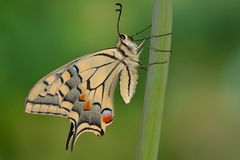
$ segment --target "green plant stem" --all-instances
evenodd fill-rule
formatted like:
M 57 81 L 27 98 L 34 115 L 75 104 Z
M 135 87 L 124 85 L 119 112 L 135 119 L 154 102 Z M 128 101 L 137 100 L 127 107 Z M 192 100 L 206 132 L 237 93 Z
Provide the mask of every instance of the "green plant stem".
M 149 63 L 160 62 L 167 60 L 168 63 L 162 64 L 157 64 L 149 67 L 147 75 L 147 81 L 145 93 L 144 106 L 143 118 L 137 155 L 137 160 L 157 160 L 159 149 L 160 136 L 162 124 L 162 120 L 164 107 L 165 91 L 166 91 L 170 53 L 163 53 L 150 49 Z M 153 12 L 152 23 L 152 35 L 158 35 L 172 32 L 172 0 L 154 0 Z M 152 48 L 154 48 L 166 50 L 170 50 L 171 46 L 171 35 L 158 38 L 151 38 L 151 44 Z

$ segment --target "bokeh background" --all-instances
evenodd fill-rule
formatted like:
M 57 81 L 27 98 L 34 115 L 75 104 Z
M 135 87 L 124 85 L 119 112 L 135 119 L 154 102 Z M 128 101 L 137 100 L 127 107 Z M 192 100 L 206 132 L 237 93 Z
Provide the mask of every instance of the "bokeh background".
M 151 23 L 152 8 L 153 2 L 148 0 L 117 1 L 103 0 L 90 0 L 86 1 L 74 0 L 23 0 L 19 1 L 9 0 L 0 2 L 0 100 L 0 160 L 51 160 L 55 159 L 108 160 L 131 160 L 135 159 L 143 108 L 143 101 L 146 78 L 146 72 L 141 70 L 136 94 L 129 105 L 125 105 L 121 100 L 118 88 L 115 93 L 115 119 L 113 124 L 107 128 L 106 136 L 98 137 L 90 133 L 81 135 L 76 144 L 74 152 L 65 151 L 65 144 L 69 128 L 69 121 L 63 118 L 48 116 L 26 114 L 23 110 L 24 99 L 35 82 L 46 74 L 58 67 L 84 54 L 115 45 L 117 37 L 116 26 L 117 15 L 114 11 L 116 2 L 121 2 L 124 6 L 121 23 L 121 30 L 129 34 L 136 32 Z M 240 0 L 211 0 L 205 1 L 183 0 L 179 1 L 175 0 L 173 7 L 173 28 L 172 51 L 168 85 L 159 153 L 159 160 L 236 160 L 240 159 L 240 21 Z M 142 55 L 141 60 L 147 64 L 148 50 L 146 49 Z M 146 31 L 145 35 L 151 33 Z

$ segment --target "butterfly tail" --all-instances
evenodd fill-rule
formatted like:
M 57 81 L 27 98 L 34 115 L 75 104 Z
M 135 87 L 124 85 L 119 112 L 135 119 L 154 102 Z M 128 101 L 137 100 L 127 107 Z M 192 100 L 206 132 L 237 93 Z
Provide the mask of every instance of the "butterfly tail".
M 76 132 L 77 134 L 76 129 L 77 127 L 75 125 L 75 130 L 74 131 L 72 140 L 71 145 L 71 153 L 73 151 L 75 142 L 76 140 Z
M 74 125 L 71 121 L 71 124 L 68 136 L 66 144 L 66 150 L 68 150 L 69 143 L 74 133 Z
M 66 145 L 66 150 L 68 150 L 69 144 L 71 140 L 71 153 L 73 151 L 74 147 L 74 146 L 76 139 L 77 135 L 76 137 L 77 133 L 77 126 L 73 123 L 71 121 L 71 124 L 67 140 Z

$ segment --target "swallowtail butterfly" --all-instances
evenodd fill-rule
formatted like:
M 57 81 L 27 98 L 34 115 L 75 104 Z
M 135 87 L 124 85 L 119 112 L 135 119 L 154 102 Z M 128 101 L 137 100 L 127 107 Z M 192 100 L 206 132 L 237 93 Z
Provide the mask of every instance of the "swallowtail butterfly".
M 139 56 L 142 50 L 145 40 L 152 37 L 148 37 L 142 40 L 140 44 L 138 44 L 133 40 L 132 36 L 128 36 L 119 32 L 119 25 L 122 9 L 122 5 L 118 3 L 115 4 L 121 8 L 115 10 L 119 12 L 117 27 L 119 38 L 116 47 L 106 49 L 85 55 L 57 69 L 44 77 L 35 84 L 31 90 L 25 101 L 25 112 L 29 113 L 61 116 L 69 119 L 71 123 L 70 129 L 66 145 L 67 150 L 71 140 L 71 149 L 73 149 L 75 141 L 79 135 L 85 132 L 92 132 L 101 137 L 105 132 L 106 127 L 112 123 L 114 116 L 112 100 L 116 82 L 120 78 L 120 93 L 124 102 L 129 103 L 135 92 L 138 77 L 137 68 L 142 66 L 139 60 Z M 151 27 L 149 26 L 135 35 Z

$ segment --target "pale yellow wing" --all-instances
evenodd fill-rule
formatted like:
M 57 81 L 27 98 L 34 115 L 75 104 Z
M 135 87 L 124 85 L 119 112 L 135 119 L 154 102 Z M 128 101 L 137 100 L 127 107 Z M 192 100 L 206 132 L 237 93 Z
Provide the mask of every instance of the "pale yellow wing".
M 34 85 L 25 101 L 25 111 L 29 113 L 40 114 L 45 114 L 62 116 L 70 119 L 71 125 L 66 147 L 68 149 L 68 143 L 72 138 L 72 148 L 73 150 L 74 143 L 79 135 L 84 132 L 92 132 L 98 135 L 103 135 L 105 131 L 106 126 L 112 122 L 114 115 L 113 110 L 112 97 L 114 90 L 116 81 L 120 72 L 124 65 L 122 61 L 122 56 L 117 48 L 113 48 L 104 50 L 91 54 L 85 56 L 71 62 L 47 75 Z

